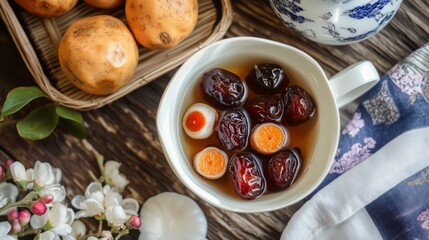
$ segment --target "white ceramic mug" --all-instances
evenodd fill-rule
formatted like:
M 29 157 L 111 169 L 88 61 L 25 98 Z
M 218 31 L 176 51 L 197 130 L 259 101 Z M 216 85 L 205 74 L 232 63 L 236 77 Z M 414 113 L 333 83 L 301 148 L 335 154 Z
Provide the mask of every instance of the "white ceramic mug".
M 163 150 L 171 168 L 177 176 L 191 191 L 204 200 L 217 207 L 236 212 L 258 212 L 276 210 L 297 202 L 311 193 L 321 182 L 327 174 L 331 166 L 338 144 L 340 132 L 339 108 L 364 93 L 379 81 L 379 77 L 373 65 L 366 61 L 354 65 L 344 70 L 329 80 L 320 66 L 312 57 L 300 50 L 282 43 L 264 39 L 251 37 L 237 37 L 222 40 L 212 44 L 198 51 L 181 66 L 169 83 L 162 97 L 157 114 L 157 128 Z M 286 190 L 265 194 L 258 198 L 251 200 L 243 200 L 215 188 L 203 181 L 199 175 L 194 171 L 190 160 L 186 156 L 183 144 L 184 132 L 181 125 L 181 120 L 189 101 L 189 96 L 199 83 L 201 75 L 212 68 L 223 66 L 225 61 L 248 61 L 254 59 L 255 63 L 267 62 L 279 64 L 285 69 L 285 73 L 299 85 L 311 94 L 315 100 L 317 108 L 316 119 L 314 128 L 315 136 L 311 141 L 311 150 L 307 157 L 309 162 L 307 169 L 301 172 L 293 186 Z

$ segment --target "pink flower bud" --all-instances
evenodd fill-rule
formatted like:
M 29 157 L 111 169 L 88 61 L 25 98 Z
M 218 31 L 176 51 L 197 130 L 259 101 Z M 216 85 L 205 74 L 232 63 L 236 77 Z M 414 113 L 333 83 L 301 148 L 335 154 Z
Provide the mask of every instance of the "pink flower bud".
M 10 166 L 15 162 L 11 159 L 7 159 L 9 160 L 6 160 L 6 168 L 9 169 L 10 169 Z
M 25 226 L 29 223 L 31 216 L 31 214 L 29 210 L 25 209 L 21 211 L 20 210 L 18 218 L 19 222 L 22 225 L 20 226 Z
M 18 219 L 19 214 L 17 210 L 15 209 L 12 210 L 7 214 L 9 222 L 13 222 L 14 220 Z
M 46 207 L 45 203 L 40 200 L 38 200 L 34 202 L 33 203 L 31 207 L 31 210 L 34 214 L 39 215 L 43 215 L 47 211 L 47 207 Z
M 52 203 L 54 200 L 54 196 L 51 194 L 47 194 L 42 197 L 42 201 L 46 204 Z
M 140 217 L 136 215 L 132 215 L 129 219 L 128 222 L 130 227 L 134 229 L 138 229 L 141 225 L 141 219 Z
M 12 234 L 15 235 L 16 235 L 22 232 L 23 228 L 22 230 L 22 227 L 17 219 L 15 219 L 12 223 Z
M 4 167 L 0 165 L 0 178 L 3 178 L 5 175 L 5 171 Z

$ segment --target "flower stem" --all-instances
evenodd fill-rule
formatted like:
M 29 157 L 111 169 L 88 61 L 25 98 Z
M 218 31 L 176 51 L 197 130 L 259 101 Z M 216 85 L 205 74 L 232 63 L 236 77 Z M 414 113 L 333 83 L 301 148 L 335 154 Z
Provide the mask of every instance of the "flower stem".
M 104 182 L 106 184 L 111 185 L 111 184 L 108 178 L 105 173 L 104 162 L 104 156 L 103 156 L 99 154 L 99 155 L 95 156 L 97 157 L 97 161 L 101 174 L 102 183 Z
M 36 235 L 40 233 L 40 230 L 32 229 L 33 228 L 29 228 L 23 232 L 20 233 L 16 236 L 20 237 L 24 237 L 30 235 Z
M 97 237 L 101 237 L 102 232 L 103 228 L 102 230 L 103 223 L 103 220 L 99 220 L 99 224 L 98 228 Z
M 104 172 L 104 157 L 101 155 L 99 154 L 96 156 L 98 165 L 101 172 Z
M 119 232 L 117 236 L 116 235 L 115 240 L 119 240 L 121 236 L 122 238 L 123 235 L 127 235 L 129 233 L 128 230 L 124 230 L 120 232 Z
M 23 207 L 30 208 L 30 204 L 35 196 L 38 194 L 32 190 L 31 192 L 27 194 L 24 198 L 17 202 L 10 202 L 4 206 L 5 207 L 0 208 L 0 212 L 2 212 L 6 210 L 8 210 L 15 207 Z
M 115 238 L 115 240 L 119 240 L 121 236 L 122 238 L 123 234 L 122 232 L 118 234 Z
M 101 180 L 97 178 L 93 172 L 89 170 L 88 173 L 93 180 L 98 182 Z

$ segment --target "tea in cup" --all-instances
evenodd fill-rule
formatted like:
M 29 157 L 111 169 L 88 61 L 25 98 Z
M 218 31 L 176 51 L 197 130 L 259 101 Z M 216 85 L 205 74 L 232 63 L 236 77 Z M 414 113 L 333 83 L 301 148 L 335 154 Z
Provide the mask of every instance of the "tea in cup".
M 358 97 L 377 83 L 379 79 L 377 72 L 372 64 L 366 61 L 355 64 L 342 71 L 328 80 L 322 68 L 314 59 L 304 52 L 291 46 L 270 40 L 252 37 L 236 37 L 219 41 L 201 49 L 189 58 L 179 69 L 175 74 L 168 85 L 161 99 L 157 114 L 157 128 L 164 153 L 171 168 L 182 183 L 198 196 L 216 207 L 237 212 L 259 212 L 276 210 L 298 202 L 315 190 L 328 173 L 335 155 L 340 135 L 340 129 L 339 108 Z M 288 147 L 301 149 L 302 160 L 299 172 L 291 186 L 284 190 L 278 191 L 266 191 L 257 197 L 250 199 L 245 199 L 236 192 L 227 171 L 223 177 L 217 180 L 204 178 L 195 168 L 193 162 L 196 153 L 208 146 L 219 145 L 218 138 L 214 133 L 208 139 L 191 139 L 183 128 L 182 121 L 185 113 L 192 104 L 205 101 L 201 94 L 201 83 L 203 74 L 215 69 L 224 69 L 235 74 L 243 80 L 254 64 L 268 63 L 277 65 L 281 67 L 289 80 L 289 85 L 296 85 L 303 89 L 313 98 L 316 108 L 315 114 L 307 123 L 296 126 L 283 125 L 287 129 L 290 140 Z M 232 158 L 236 158 L 237 154 L 246 154 L 253 149 L 250 145 L 241 150 L 229 150 L 224 148 L 230 164 Z M 266 158 L 271 158 L 271 153 L 261 156 L 257 153 L 250 153 L 258 158 L 263 179 Z M 257 94 L 248 89 L 248 100 L 256 98 L 261 94 Z M 224 113 L 225 109 L 220 109 L 214 106 L 219 117 Z

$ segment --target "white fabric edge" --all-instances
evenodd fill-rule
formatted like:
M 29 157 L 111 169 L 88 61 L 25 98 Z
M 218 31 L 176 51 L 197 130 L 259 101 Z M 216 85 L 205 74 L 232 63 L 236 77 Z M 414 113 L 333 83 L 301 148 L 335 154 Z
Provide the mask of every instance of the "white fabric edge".
M 331 240 L 336 239 L 344 239 L 341 233 L 347 234 L 347 240 L 381 240 L 383 239 L 372 219 L 365 208 L 362 208 L 351 217 L 345 221 L 333 227 L 325 229 L 318 233 L 318 236 L 324 236 L 317 239 L 327 239 Z
M 317 193 L 296 212 L 291 219 L 282 233 L 281 240 L 300 239 L 322 239 L 319 233 L 348 219 L 361 209 L 376 199 L 384 193 L 405 179 L 419 171 L 428 165 L 429 159 L 427 152 L 429 148 L 429 128 L 422 128 L 408 131 L 397 137 L 383 147 L 362 163 L 340 176 Z

